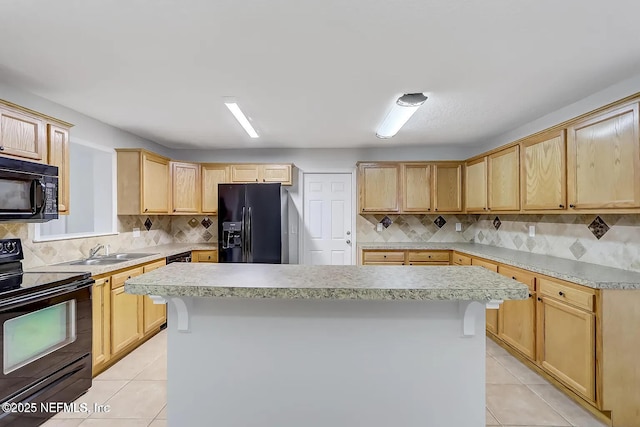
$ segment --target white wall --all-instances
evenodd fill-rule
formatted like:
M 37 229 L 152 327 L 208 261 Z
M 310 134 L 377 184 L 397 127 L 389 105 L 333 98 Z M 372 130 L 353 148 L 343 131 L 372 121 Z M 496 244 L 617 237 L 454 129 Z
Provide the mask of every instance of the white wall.
M 548 128 L 599 108 L 603 106 L 640 92 L 640 74 L 618 83 L 567 106 L 539 118 L 531 122 L 512 130 L 508 131 L 489 140 L 475 144 L 469 152 L 467 158 L 511 142 L 512 142 Z
M 112 126 L 73 110 L 18 88 L 0 82 L 0 99 L 5 100 L 75 125 L 71 130 L 71 138 L 78 138 L 92 143 L 114 148 L 144 148 L 169 157 L 173 156 L 173 151 L 165 147 Z

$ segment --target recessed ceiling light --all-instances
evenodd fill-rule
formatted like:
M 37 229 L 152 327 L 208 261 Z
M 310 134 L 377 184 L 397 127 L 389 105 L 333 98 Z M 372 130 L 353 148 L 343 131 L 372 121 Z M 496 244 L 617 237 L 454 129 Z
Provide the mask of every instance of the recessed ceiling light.
M 239 123 L 244 129 L 251 138 L 258 138 L 259 136 L 247 118 L 233 98 L 225 98 L 225 104 L 234 116 Z
M 428 98 L 422 93 L 414 93 L 412 94 L 405 94 L 398 99 L 376 132 L 376 136 L 379 138 L 390 138 L 394 136 L 425 101 Z

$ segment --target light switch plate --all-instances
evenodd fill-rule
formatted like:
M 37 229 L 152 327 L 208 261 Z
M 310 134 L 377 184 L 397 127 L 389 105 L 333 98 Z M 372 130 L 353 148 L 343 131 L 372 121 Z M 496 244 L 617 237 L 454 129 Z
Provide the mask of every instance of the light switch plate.
M 536 232 L 535 227 L 535 225 L 530 225 L 529 228 L 529 237 L 535 237 Z
M 462 224 L 460 223 L 456 223 L 455 226 L 455 231 L 462 231 Z
M 378 232 L 382 232 L 383 230 L 383 224 L 381 223 L 377 223 L 376 230 Z
M 140 228 L 133 228 L 133 232 L 132 235 L 134 238 L 139 237 L 140 237 Z

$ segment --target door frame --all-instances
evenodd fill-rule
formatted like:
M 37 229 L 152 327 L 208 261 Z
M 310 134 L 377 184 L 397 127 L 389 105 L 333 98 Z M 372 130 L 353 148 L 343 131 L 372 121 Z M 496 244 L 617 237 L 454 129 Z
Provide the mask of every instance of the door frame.
M 350 216 L 351 220 L 351 251 L 352 255 L 351 260 L 351 265 L 357 265 L 356 250 L 357 243 L 356 238 L 356 207 L 357 203 L 356 172 L 356 167 L 348 169 L 332 169 L 310 170 L 300 171 L 301 178 L 299 182 L 301 182 L 300 190 L 301 194 L 301 212 L 298 219 L 298 264 L 304 264 L 305 258 L 304 220 L 305 213 L 304 206 L 305 195 L 304 193 L 306 174 L 347 174 L 351 175 L 351 195 L 352 199 Z

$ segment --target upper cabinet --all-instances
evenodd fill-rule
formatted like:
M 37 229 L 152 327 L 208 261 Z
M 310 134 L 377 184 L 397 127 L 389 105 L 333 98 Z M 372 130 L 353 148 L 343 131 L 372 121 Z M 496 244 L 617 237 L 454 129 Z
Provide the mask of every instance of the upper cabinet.
M 172 207 L 171 212 L 177 214 L 200 213 L 200 164 L 177 162 L 171 162 L 171 183 L 172 192 L 171 203 Z
M 482 157 L 482 158 L 467 162 L 465 168 L 466 172 L 465 185 L 465 205 L 468 212 L 483 212 L 487 210 L 487 161 L 486 157 Z
M 20 158 L 27 160 L 46 163 L 47 159 L 46 148 L 46 127 L 44 119 L 36 115 L 0 104 L 0 155 L 9 156 Z
M 235 183 L 280 183 L 283 185 L 292 185 L 292 164 L 233 164 L 229 166 L 230 176 L 230 182 Z
M 569 207 L 573 209 L 595 209 L 640 208 L 640 123 L 638 101 L 584 118 L 572 125 L 567 130 L 568 148 L 567 146 L 568 194 Z
M 59 214 L 69 214 L 69 185 L 70 181 L 69 152 L 69 129 L 63 127 L 51 124 L 47 124 L 48 148 L 48 163 L 58 167 L 58 206 Z
M 521 178 L 522 210 L 559 210 L 566 209 L 566 151 L 565 130 L 559 130 L 528 139 L 521 143 Z
M 169 198 L 170 178 L 169 159 L 147 151 L 138 149 L 117 149 L 118 215 L 161 214 L 169 214 Z
M 360 208 L 360 213 L 391 212 L 396 212 L 400 211 L 399 194 L 400 172 L 401 168 L 399 163 L 360 163 L 359 168 L 358 181 Z
M 431 182 L 432 184 L 432 167 L 428 164 L 418 163 L 402 164 L 402 211 L 410 213 L 413 212 L 418 213 L 431 211 L 432 191 Z
M 516 145 L 491 154 L 487 156 L 488 184 L 488 211 L 512 211 L 520 209 L 519 158 L 519 147 Z
M 433 204 L 434 211 L 441 212 L 460 212 L 463 210 L 462 201 L 462 164 L 458 163 L 437 163 L 432 166 L 433 170 L 433 187 L 434 191 Z
M 211 214 L 217 214 L 218 206 L 218 184 L 228 182 L 227 177 L 227 166 L 218 164 L 201 164 L 201 168 L 202 204 L 201 209 L 202 213 Z

